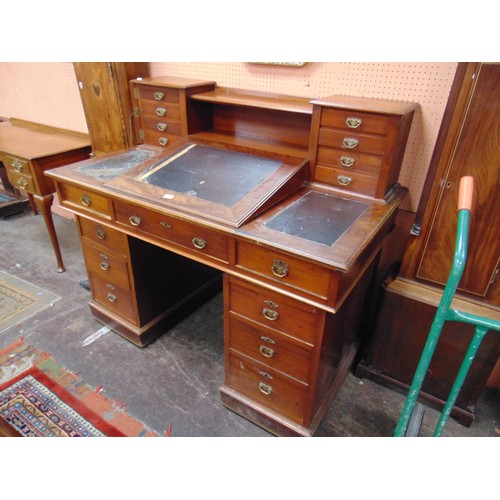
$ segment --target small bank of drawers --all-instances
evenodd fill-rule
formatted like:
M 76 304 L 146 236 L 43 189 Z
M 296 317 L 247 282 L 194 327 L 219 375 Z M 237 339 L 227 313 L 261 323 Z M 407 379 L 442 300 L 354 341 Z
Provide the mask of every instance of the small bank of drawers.
M 129 264 L 127 248 L 127 237 L 122 233 L 91 220 L 78 216 L 78 222 L 80 229 L 83 253 L 90 280 L 93 298 L 96 302 L 113 313 L 121 316 L 132 323 L 137 324 L 139 320 L 137 310 L 134 304 L 129 269 Z
M 135 93 L 137 108 L 135 116 L 139 118 L 142 138 L 141 142 L 163 147 L 169 146 L 179 138 L 182 134 L 180 103 L 180 95 L 179 90 L 165 87 L 142 85 L 135 83 Z
M 8 176 L 11 183 L 14 187 L 23 189 L 28 192 L 33 193 L 37 192 L 33 175 L 28 161 L 24 159 L 7 155 L 4 158 L 4 162 L 6 167 Z
M 304 421 L 306 405 L 309 399 L 309 386 L 312 376 L 313 362 L 318 332 L 322 330 L 324 315 L 323 311 L 275 292 L 250 284 L 238 279 L 226 276 L 224 282 L 225 296 L 230 298 L 225 305 L 227 379 L 226 384 L 244 395 L 300 424 Z

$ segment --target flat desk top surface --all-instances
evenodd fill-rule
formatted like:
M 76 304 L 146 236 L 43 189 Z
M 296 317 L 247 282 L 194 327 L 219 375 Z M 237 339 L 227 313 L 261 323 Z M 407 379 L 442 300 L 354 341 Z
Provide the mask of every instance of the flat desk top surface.
M 15 119 L 10 119 L 12 120 L 0 122 L 0 151 L 31 160 L 90 146 L 90 140 L 85 134 L 75 133 L 51 127 Z
M 203 212 L 204 207 L 218 207 L 222 210 L 236 206 L 244 199 L 255 204 L 262 203 L 262 196 L 248 198 L 248 192 L 255 194 L 264 184 L 264 197 L 276 187 L 270 180 L 283 165 L 279 162 L 250 155 L 239 156 L 230 151 L 216 152 L 215 162 L 209 159 L 214 150 L 200 147 L 195 155 L 178 163 L 169 160 L 183 157 L 148 146 L 138 147 L 50 170 L 47 175 L 62 182 L 66 181 L 120 200 L 137 204 L 158 212 L 220 231 L 238 238 L 293 254 L 344 271 L 348 271 L 359 255 L 371 242 L 388 219 L 395 212 L 407 190 L 399 187 L 386 203 L 353 194 L 331 191 L 303 182 L 285 196 L 278 198 L 263 211 L 250 216 L 237 226 Z M 191 189 L 190 181 L 202 186 L 215 182 L 215 194 L 209 190 L 202 195 L 210 200 L 172 190 L 172 185 L 177 189 Z M 217 173 L 217 161 L 222 158 L 229 161 L 232 166 L 241 161 L 240 174 L 250 164 L 250 175 L 241 179 L 236 173 L 231 177 L 231 169 L 223 168 Z M 251 173 L 252 167 L 263 164 L 264 168 Z M 211 177 L 205 177 L 204 166 L 208 172 L 214 170 Z M 184 143 L 176 152 L 183 152 L 186 147 Z M 275 185 L 288 182 L 286 176 Z M 304 165 L 294 165 L 293 169 L 301 169 Z M 251 214 L 247 205 L 243 211 Z M 245 187 L 238 187 L 241 181 Z M 203 162 L 205 153 L 207 162 Z

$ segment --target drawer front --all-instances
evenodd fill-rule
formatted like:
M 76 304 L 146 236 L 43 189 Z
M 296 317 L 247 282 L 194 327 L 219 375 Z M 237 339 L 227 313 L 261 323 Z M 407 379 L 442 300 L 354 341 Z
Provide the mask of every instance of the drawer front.
M 123 255 L 127 255 L 127 236 L 124 234 L 111 228 L 104 226 L 98 222 L 81 217 L 77 217 L 82 237 L 86 238 L 96 243 L 112 250 L 116 253 Z
M 176 122 L 169 122 L 167 119 L 163 120 L 160 118 L 148 116 L 143 118 L 143 123 L 145 132 L 171 135 L 180 136 L 182 131 L 180 123 Z
M 170 146 L 180 138 L 180 135 L 173 134 L 164 132 L 159 132 L 152 130 L 144 129 L 144 142 L 149 144 L 162 147 L 166 147 Z
M 31 193 L 36 193 L 36 188 L 34 184 L 33 179 L 30 175 L 26 175 L 20 174 L 11 170 L 7 171 L 8 177 L 11 183 L 14 187 L 23 189 Z
M 97 275 L 105 280 L 113 283 L 126 290 L 130 290 L 130 282 L 127 261 L 121 257 L 97 247 L 89 244 L 84 241 L 82 245 L 83 252 L 87 268 L 93 275 Z
M 178 104 L 179 100 L 179 91 L 173 89 L 162 87 L 158 87 L 146 85 L 137 85 L 138 90 L 140 98 L 141 99 L 153 101 L 159 103 L 171 103 Z
M 366 135 L 356 132 L 334 130 L 334 129 L 321 128 L 320 130 L 318 144 L 321 145 L 344 150 L 345 151 L 359 152 L 380 155 L 384 154 L 386 141 L 385 137 Z
M 138 315 L 130 292 L 121 288 L 110 282 L 101 278 L 94 273 L 90 271 L 91 286 L 94 300 L 111 311 L 121 316 L 134 324 L 138 325 Z
M 387 135 L 390 125 L 390 117 L 386 115 L 381 115 L 359 112 L 352 110 L 331 109 L 323 108 L 321 116 L 321 127 L 335 128 L 364 133 L 383 135 Z
M 95 214 L 110 218 L 111 213 L 110 202 L 107 198 L 96 193 L 90 190 L 86 190 L 76 186 L 61 183 L 59 184 L 60 192 L 60 201 L 61 205 L 65 205 L 71 208 L 75 208 L 84 213 Z
M 226 384 L 243 395 L 300 424 L 304 421 L 304 413 L 308 386 L 278 373 L 270 368 L 230 352 L 228 373 Z
M 316 342 L 317 332 L 320 328 L 324 316 L 324 312 L 316 308 L 277 293 L 230 277 L 226 282 L 228 283 L 230 300 L 229 311 L 234 312 L 241 316 L 248 318 L 266 327 L 271 328 L 313 346 Z
M 267 249 L 245 242 L 237 242 L 237 249 L 236 262 L 237 266 L 246 270 L 251 273 L 267 277 L 286 286 L 302 290 L 326 300 L 328 294 L 331 271 L 327 269 L 308 262 L 281 253 L 276 251 Z
M 307 350 L 295 343 L 289 341 L 286 336 L 276 331 L 263 328 L 243 320 L 233 313 L 229 315 L 229 348 L 244 354 L 251 358 L 288 375 L 305 383 L 308 381 L 311 362 L 311 347 Z
M 141 104 L 141 110 L 144 115 L 149 115 L 149 116 L 168 121 L 179 122 L 180 120 L 180 109 L 179 105 L 167 103 L 163 103 L 151 101 L 142 101 Z
M 229 263 L 229 242 L 225 235 L 194 225 L 136 206 L 114 201 L 115 218 L 118 223 L 133 229 L 185 247 L 194 253 L 205 255 L 225 263 Z
M 343 150 L 320 146 L 317 153 L 317 160 L 318 164 L 344 170 L 345 172 L 349 172 L 353 171 L 359 173 L 369 174 L 375 176 L 379 175 L 382 163 L 382 158 L 381 156 L 352 152 L 347 152 Z
M 5 155 L 4 160 L 5 166 L 7 170 L 18 174 L 22 174 L 28 176 L 32 176 L 32 173 L 29 162 L 27 160 L 7 155 Z
M 378 178 L 360 173 L 346 171 L 317 165 L 315 172 L 315 181 L 327 183 L 346 190 L 362 193 L 367 195 L 374 196 L 377 188 Z

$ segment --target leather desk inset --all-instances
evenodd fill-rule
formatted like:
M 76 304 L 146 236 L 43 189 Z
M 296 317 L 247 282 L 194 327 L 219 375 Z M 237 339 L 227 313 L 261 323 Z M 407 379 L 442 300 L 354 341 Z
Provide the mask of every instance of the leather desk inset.
M 247 136 L 227 135 L 227 118 L 235 104 L 237 115 L 244 99 L 239 93 L 236 101 L 218 91 L 191 95 L 185 104 L 189 114 L 213 112 L 208 121 L 215 127 L 187 135 L 166 148 L 146 144 L 47 172 L 55 183 L 62 206 L 75 213 L 92 290 L 90 307 L 95 317 L 138 346 L 147 344 L 213 294 L 219 292 L 222 278 L 224 307 L 225 381 L 221 388 L 222 404 L 278 435 L 312 435 L 345 377 L 358 348 L 358 330 L 381 248 L 394 223 L 396 211 L 406 191 L 398 185 L 387 186 L 381 199 L 314 182 L 308 151 L 316 120 L 307 104 L 280 106 L 277 99 L 266 109 L 267 96 L 248 96 L 246 118 L 254 123 L 264 117 L 267 133 L 271 123 L 282 124 L 300 114 L 298 128 L 306 135 L 287 147 L 279 130 L 275 132 L 276 148 L 269 148 L 269 135 L 256 142 L 256 130 Z M 146 158 L 120 172 L 118 156 Z M 310 122 L 304 127 L 304 109 L 309 109 Z M 223 123 L 224 132 L 216 130 Z

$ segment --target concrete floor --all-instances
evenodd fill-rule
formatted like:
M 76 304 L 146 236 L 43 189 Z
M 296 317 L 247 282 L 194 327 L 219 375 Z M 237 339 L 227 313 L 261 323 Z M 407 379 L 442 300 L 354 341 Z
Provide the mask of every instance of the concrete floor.
M 219 389 L 224 377 L 223 361 L 222 296 L 217 296 L 147 347 L 139 348 L 110 331 L 87 346 L 82 345 L 85 339 L 103 326 L 93 318 L 87 305 L 90 293 L 78 284 L 86 275 L 75 223 L 56 214 L 54 219 L 66 268 L 66 273 L 56 274 L 56 261 L 42 217 L 28 212 L 0 220 L 0 269 L 61 296 L 53 306 L 0 334 L 0 348 L 6 347 L 21 336 L 27 343 L 49 353 L 73 373 L 78 373 L 87 384 L 103 387 L 103 395 L 123 402 L 130 414 L 162 436 L 170 424 L 173 436 L 231 436 L 262 437 L 271 436 L 267 432 L 227 409 L 220 402 Z M 336 398 L 331 405 L 316 435 L 320 437 L 388 437 L 392 435 L 402 409 L 405 395 L 379 385 L 372 381 L 359 379 L 350 373 Z M 492 437 L 497 435 L 500 413 L 498 391 L 486 389 L 477 405 L 475 422 L 468 428 L 450 419 L 442 435 L 458 437 Z M 438 416 L 435 410 L 426 408 L 420 435 L 430 436 Z

